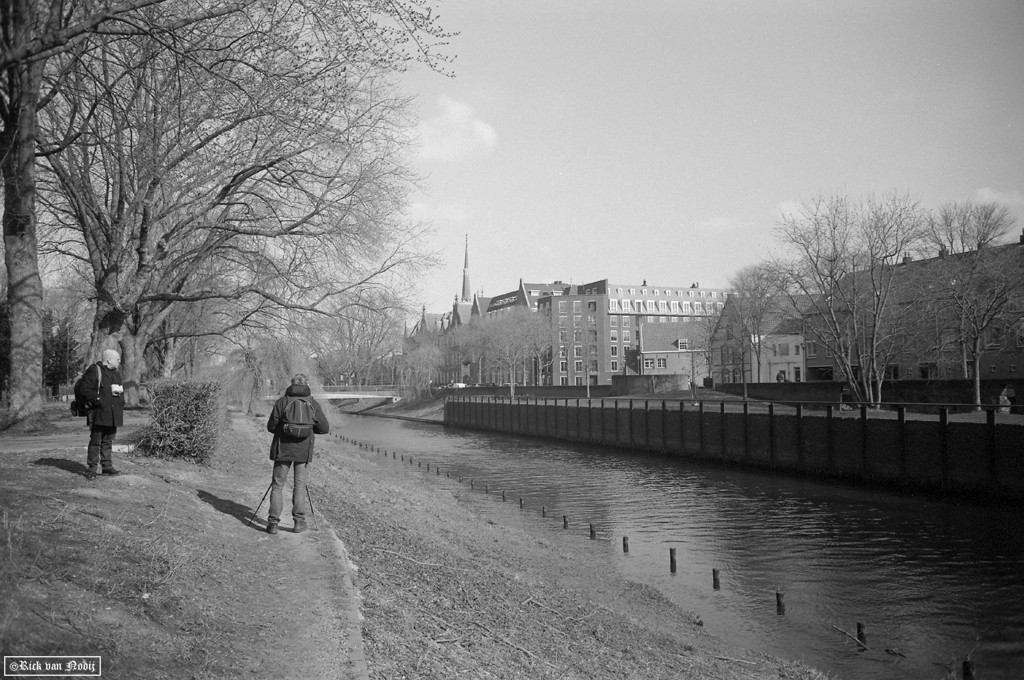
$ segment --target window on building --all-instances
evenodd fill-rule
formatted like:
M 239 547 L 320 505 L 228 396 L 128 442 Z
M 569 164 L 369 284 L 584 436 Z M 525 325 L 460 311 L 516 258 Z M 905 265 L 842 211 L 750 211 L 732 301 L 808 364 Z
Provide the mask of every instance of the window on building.
M 564 360 L 560 361 L 560 372 L 563 373 L 567 373 L 568 371 L 568 361 Z
M 694 305 L 694 312 L 697 314 L 703 314 L 702 303 L 699 302 L 695 302 Z
M 613 329 L 610 333 L 610 338 L 611 342 L 615 343 L 618 342 L 618 331 Z
M 564 315 L 564 314 L 559 316 L 559 327 L 566 327 L 567 323 L 567 315 Z
M 594 300 L 588 300 L 587 303 L 587 307 L 589 312 L 596 312 L 597 310 L 597 302 Z
M 643 363 L 644 369 L 648 370 L 652 370 L 654 367 L 654 358 L 644 358 Z
M 794 347 L 794 354 L 798 356 L 800 355 L 800 347 L 799 343 L 795 343 L 793 347 Z
M 622 294 L 622 290 L 624 290 L 620 287 L 619 287 L 615 289 L 618 294 Z
M 670 306 L 670 311 L 674 314 L 678 314 L 680 310 L 678 301 L 671 301 Z
M 581 376 L 576 376 L 574 380 L 575 385 L 577 386 L 581 386 L 584 384 L 583 381 L 583 377 Z
M 567 301 L 563 300 L 562 301 L 558 301 L 558 311 L 561 313 L 566 313 L 567 311 Z
M 583 361 L 581 360 L 576 360 L 574 363 L 574 368 L 577 373 L 581 373 L 583 370 Z
M 597 329 L 588 330 L 588 340 L 590 344 L 596 344 L 598 340 Z
M 587 325 L 590 326 L 595 326 L 597 325 L 596 320 L 596 315 L 591 314 L 587 314 Z
M 677 341 L 677 345 L 680 350 L 689 350 L 690 346 L 689 339 L 687 338 L 679 338 Z
M 660 369 L 666 369 L 667 367 L 667 359 L 665 358 L 658 358 L 657 361 L 657 368 Z
M 630 326 L 630 317 L 626 316 L 622 316 L 622 322 L 621 327 L 626 328 Z
M 590 359 L 588 363 L 589 363 L 589 373 L 598 373 L 598 363 L 597 359 Z
M 617 315 L 613 315 L 609 317 L 609 325 L 612 327 L 616 327 L 618 324 L 618 317 Z
M 800 367 L 794 367 L 793 371 L 794 373 L 794 382 L 801 382 L 801 371 Z
M 651 316 L 647 316 L 645 320 L 649 323 L 654 323 L 655 319 L 655 317 Z
M 582 300 L 575 300 L 572 302 L 573 312 L 576 313 L 582 312 Z
M 575 314 L 573 317 L 573 325 L 576 326 L 581 326 L 582 324 L 582 315 L 580 314 Z
M 687 291 L 687 296 L 692 298 L 694 294 L 693 293 L 692 289 L 691 291 Z
M 581 345 L 575 345 L 573 349 L 573 356 L 576 357 L 582 357 L 583 355 L 583 349 Z
M 621 301 L 621 311 L 624 313 L 632 313 L 632 308 L 631 301 L 625 299 Z
M 714 298 L 718 297 L 717 296 L 716 292 L 712 291 L 711 293 L 711 297 Z
M 561 376 L 559 380 L 559 384 L 562 386 L 568 386 L 569 384 L 568 380 L 568 376 Z
M 610 356 L 615 357 L 619 356 L 618 355 L 618 346 L 616 345 L 611 345 L 610 348 Z
M 622 338 L 623 343 L 629 344 L 631 341 L 631 335 L 630 331 L 623 331 Z
M 701 298 L 704 298 L 706 294 L 704 291 L 700 291 L 699 295 L 700 295 Z
M 647 289 L 641 289 L 641 294 L 643 295 L 647 295 Z
M 559 342 L 563 343 L 567 342 L 567 338 L 568 332 L 565 330 L 560 330 L 559 333 Z
M 725 304 L 720 302 L 718 303 L 717 304 L 717 310 L 720 311 L 723 309 L 724 305 Z
M 610 371 L 614 372 L 618 371 L 619 367 L 619 362 L 616 360 L 611 360 L 610 367 Z
M 614 313 L 619 311 L 618 306 L 618 299 L 609 298 L 609 307 L 608 311 Z
M 573 341 L 579 343 L 577 342 L 582 342 L 582 331 L 580 330 L 574 330 L 573 333 Z
M 785 343 L 778 344 L 778 352 L 779 356 L 790 356 L 790 348 L 789 344 Z
M 659 290 L 655 290 L 653 291 L 655 296 L 660 296 L 660 292 Z
M 629 294 L 631 295 L 635 295 L 635 288 L 630 288 L 629 290 Z
M 559 356 L 565 358 L 563 357 L 567 357 L 567 347 L 564 345 L 560 345 L 559 348 Z
M 663 316 L 660 316 L 659 318 L 659 322 L 662 323 L 666 323 L 667 321 L 667 317 Z
M 668 306 L 667 302 L 663 300 L 658 300 L 658 311 L 665 314 L 668 310 Z
M 806 357 L 813 358 L 817 357 L 817 345 L 812 342 L 808 342 L 806 349 Z
M 682 309 L 684 314 L 690 314 L 692 310 L 691 309 L 691 305 L 689 301 L 684 301 L 682 304 Z

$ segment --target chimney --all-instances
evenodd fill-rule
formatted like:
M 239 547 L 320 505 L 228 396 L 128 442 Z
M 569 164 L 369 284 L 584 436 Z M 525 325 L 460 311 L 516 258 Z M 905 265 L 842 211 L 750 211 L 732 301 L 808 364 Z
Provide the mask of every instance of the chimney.
M 1022 229 L 1022 232 L 1020 238 L 1020 243 L 1023 244 L 1024 244 L 1024 229 Z
M 902 264 L 906 265 L 906 264 L 910 263 L 913 259 L 911 255 L 909 253 L 905 253 L 902 260 Z
M 938 257 L 941 259 L 945 258 L 948 254 L 948 251 L 945 245 L 941 245 L 939 250 Z

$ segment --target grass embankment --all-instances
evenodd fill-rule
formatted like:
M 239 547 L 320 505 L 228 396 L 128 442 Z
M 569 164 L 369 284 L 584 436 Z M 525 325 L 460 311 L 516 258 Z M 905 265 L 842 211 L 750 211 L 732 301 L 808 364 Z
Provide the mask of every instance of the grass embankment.
M 0 644 L 4 654 L 102 655 L 104 678 L 351 678 L 367 672 L 370 678 L 557 678 L 607 680 L 625 678 L 766 679 L 820 680 L 825 676 L 797 664 L 732 647 L 705 631 L 696 615 L 681 610 L 651 588 L 626 581 L 602 564 L 600 547 L 580 536 L 540 537 L 514 505 L 468 491 L 455 479 L 431 469 L 429 480 L 397 471 L 381 454 L 331 436 L 319 437 L 308 484 L 319 516 L 307 534 L 292 534 L 287 503 L 282 533 L 272 537 L 246 522 L 266 488 L 270 470 L 264 419 L 237 415 L 211 465 L 201 467 L 182 462 L 115 457 L 125 475 L 85 481 L 84 450 L 70 448 L 0 455 L 0 546 Z M 329 525 L 340 535 L 357 570 L 353 575 L 359 599 L 347 588 L 348 562 L 338 559 Z M 358 600 L 362 623 L 355 621 L 352 608 Z

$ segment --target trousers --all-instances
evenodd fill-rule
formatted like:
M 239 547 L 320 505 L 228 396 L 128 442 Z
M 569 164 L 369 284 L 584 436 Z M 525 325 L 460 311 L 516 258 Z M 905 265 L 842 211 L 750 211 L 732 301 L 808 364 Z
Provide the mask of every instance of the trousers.
M 289 470 L 294 466 L 292 502 L 292 516 L 295 521 L 304 521 L 309 503 L 306 490 L 307 464 L 289 461 L 275 461 L 274 465 L 270 497 L 270 508 L 267 521 L 271 524 L 279 523 L 283 507 L 283 490 L 288 478 Z
M 117 431 L 116 426 L 93 425 L 90 430 L 90 437 L 87 452 L 87 466 L 94 471 L 98 464 L 105 470 L 112 468 L 112 447 Z

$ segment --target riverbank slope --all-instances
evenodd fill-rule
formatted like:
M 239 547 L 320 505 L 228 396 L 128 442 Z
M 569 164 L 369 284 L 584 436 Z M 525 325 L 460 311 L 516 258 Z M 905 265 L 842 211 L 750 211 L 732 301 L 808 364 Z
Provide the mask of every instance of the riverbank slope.
M 380 452 L 346 439 L 344 429 L 318 438 L 308 485 L 317 515 L 308 534 L 290 534 L 287 505 L 280 535 L 262 533 L 265 501 L 253 527 L 246 525 L 270 477 L 264 417 L 235 415 L 213 464 L 206 467 L 118 454 L 121 477 L 85 480 L 83 448 L 71 443 L 46 451 L 18 450 L 0 437 L 0 486 L 3 509 L 4 573 L 14 575 L 0 586 L 0 644 L 5 654 L 101 654 L 106 678 L 322 678 L 656 678 L 821 680 L 824 675 L 800 665 L 730 646 L 704 630 L 698 615 L 681 610 L 651 588 L 627 581 L 600 563 L 600 549 L 580 537 L 551 541 L 529 533 L 513 505 L 485 508 L 490 499 L 466 493 L 455 480 L 431 470 L 429 479 L 401 471 Z

